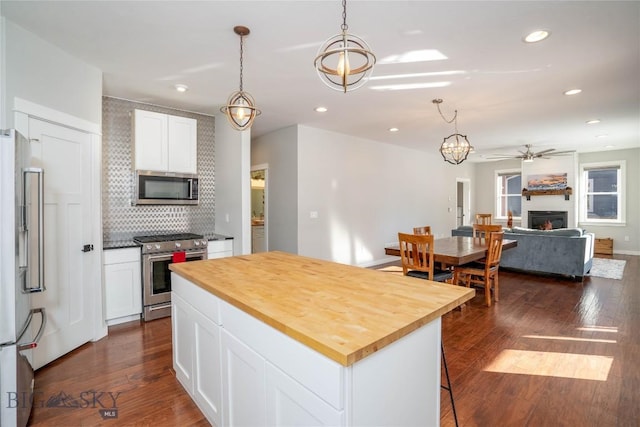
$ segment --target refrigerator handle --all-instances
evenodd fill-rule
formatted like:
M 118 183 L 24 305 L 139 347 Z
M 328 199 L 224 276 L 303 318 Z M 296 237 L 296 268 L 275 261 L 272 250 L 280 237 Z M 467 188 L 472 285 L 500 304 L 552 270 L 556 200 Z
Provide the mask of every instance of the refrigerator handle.
M 44 172 L 42 168 L 29 167 L 31 168 L 25 168 L 23 174 L 24 186 L 25 192 L 27 188 L 27 174 L 34 173 L 38 175 L 38 195 L 37 199 L 38 203 L 37 208 L 38 213 L 37 228 L 37 237 L 38 247 L 37 251 L 38 255 L 38 286 L 33 288 L 28 286 L 26 282 L 24 284 L 24 291 L 30 293 L 41 292 L 45 290 L 44 263 L 44 176 L 43 178 Z M 28 243 L 29 239 L 27 239 L 26 244 L 28 254 Z M 27 199 L 27 196 L 25 193 L 24 197 L 25 203 Z
M 16 341 L 8 342 L 0 344 L 0 348 L 10 346 L 16 345 L 22 338 L 27 331 L 28 331 L 34 314 L 39 313 L 41 314 L 41 325 L 37 334 L 34 340 L 30 343 L 18 345 L 18 351 L 20 351 L 36 347 L 44 332 L 46 324 L 46 313 L 45 308 L 38 308 L 30 310 L 28 317 L 23 327 L 18 334 Z
M 33 341 L 25 344 L 21 344 L 17 346 L 17 350 L 20 351 L 31 349 L 36 347 L 41 338 L 44 333 L 47 321 L 46 313 L 45 308 L 41 307 L 41 308 L 32 309 L 30 313 L 30 317 L 36 313 L 40 313 L 41 317 L 41 324 L 37 334 Z

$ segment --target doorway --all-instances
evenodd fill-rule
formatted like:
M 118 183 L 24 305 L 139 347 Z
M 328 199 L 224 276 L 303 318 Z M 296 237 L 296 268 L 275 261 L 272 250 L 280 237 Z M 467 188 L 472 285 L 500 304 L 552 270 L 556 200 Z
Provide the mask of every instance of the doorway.
M 256 253 L 268 251 L 268 211 L 267 207 L 268 169 L 267 165 L 258 165 L 251 168 L 251 234 L 252 240 L 251 253 Z
M 458 178 L 456 180 L 456 226 L 470 225 L 470 186 L 470 179 Z

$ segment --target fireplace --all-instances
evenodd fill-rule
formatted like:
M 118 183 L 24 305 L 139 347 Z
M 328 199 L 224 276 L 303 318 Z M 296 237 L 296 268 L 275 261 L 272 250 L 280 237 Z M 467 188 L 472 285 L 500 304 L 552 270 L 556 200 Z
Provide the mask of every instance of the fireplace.
M 544 229 L 548 228 L 548 220 L 551 224 L 551 228 L 555 229 L 560 228 L 566 228 L 568 220 L 568 211 L 528 211 L 528 220 L 529 228 L 536 229 Z

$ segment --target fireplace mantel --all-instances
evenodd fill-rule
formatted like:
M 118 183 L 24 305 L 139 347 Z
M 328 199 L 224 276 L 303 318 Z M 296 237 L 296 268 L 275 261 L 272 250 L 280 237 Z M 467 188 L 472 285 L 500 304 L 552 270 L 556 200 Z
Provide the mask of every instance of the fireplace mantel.
M 566 200 L 570 200 L 570 196 L 572 193 L 572 187 L 566 187 L 568 188 L 557 190 L 528 190 L 524 187 L 522 191 L 522 196 L 526 197 L 527 200 L 530 200 L 531 196 L 552 195 L 564 195 Z

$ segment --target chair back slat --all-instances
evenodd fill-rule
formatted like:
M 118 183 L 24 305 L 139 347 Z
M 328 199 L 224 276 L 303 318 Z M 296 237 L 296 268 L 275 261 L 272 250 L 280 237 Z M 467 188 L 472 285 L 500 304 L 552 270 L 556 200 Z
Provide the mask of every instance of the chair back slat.
M 490 224 L 486 225 L 478 224 L 472 224 L 473 231 L 472 235 L 475 243 L 478 243 L 486 246 L 488 243 L 490 234 L 502 231 L 502 226 L 498 224 Z
M 487 268 L 497 268 L 500 262 L 502 250 L 503 248 L 502 243 L 504 236 L 504 232 L 502 231 L 490 233 L 488 244 L 488 251 L 486 259 L 486 264 Z
M 482 224 L 486 225 L 492 223 L 492 214 L 479 213 L 475 215 L 475 223 L 478 224 Z
M 418 235 L 429 235 L 431 234 L 431 230 L 430 226 L 421 226 L 419 227 L 414 227 L 413 230 L 413 234 Z
M 414 234 L 398 233 L 399 242 L 403 273 L 406 276 L 409 270 L 414 270 L 427 272 L 429 276 L 429 280 L 433 280 L 434 268 L 434 258 L 433 235 L 429 234 L 425 235 L 418 235 Z

